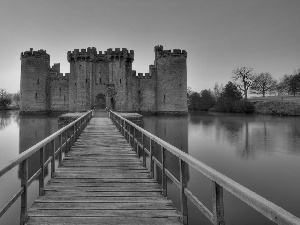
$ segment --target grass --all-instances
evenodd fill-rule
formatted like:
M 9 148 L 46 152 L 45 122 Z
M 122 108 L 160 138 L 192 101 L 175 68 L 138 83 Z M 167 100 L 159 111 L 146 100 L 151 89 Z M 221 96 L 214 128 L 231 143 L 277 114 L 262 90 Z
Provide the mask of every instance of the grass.
M 274 96 L 258 97 L 252 97 L 248 99 L 249 101 L 254 102 L 262 102 L 271 101 L 288 102 L 292 102 L 299 103 L 300 105 L 300 95 L 296 95 L 295 97 L 291 95 L 287 95 L 285 96 Z

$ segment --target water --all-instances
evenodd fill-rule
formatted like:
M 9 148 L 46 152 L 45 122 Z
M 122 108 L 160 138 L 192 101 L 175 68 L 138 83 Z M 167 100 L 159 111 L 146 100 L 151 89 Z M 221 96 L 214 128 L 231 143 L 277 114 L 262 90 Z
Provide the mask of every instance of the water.
M 187 116 L 176 117 L 172 116 L 144 116 L 144 128 L 191 155 L 199 160 L 271 201 L 300 218 L 299 204 L 300 200 L 299 192 L 300 188 L 300 118 L 290 117 L 276 117 L 266 116 L 208 113 L 194 113 Z M 20 153 L 57 130 L 57 117 L 33 116 L 19 116 L 18 111 L 1 111 L 0 116 L 0 166 L 14 158 Z M 241 201 L 225 191 L 224 196 L 226 224 L 274 224 Z M 211 181 L 193 169 L 187 168 L 188 189 L 195 195 L 211 210 Z M 0 179 L 0 208 L 11 199 L 20 187 L 19 167 L 16 167 Z M 19 224 L 20 203 L 19 199 L 12 207 L 0 220 L 0 224 Z M 211 224 L 189 201 L 189 224 Z M 168 181 L 168 195 L 177 207 L 180 207 L 179 194 L 179 189 Z M 167 167 L 178 179 L 178 160 L 174 157 L 168 155 Z M 29 190 L 29 205 L 31 205 L 38 193 L 38 182 L 34 181 Z M 30 176 L 39 168 L 39 157 L 37 153 L 30 161 Z M 48 174 L 46 180 L 50 179 Z
M 253 191 L 299 217 L 300 217 L 299 205 L 300 201 L 300 118 L 290 117 L 278 117 L 255 115 L 247 115 L 212 113 L 192 113 L 188 116 L 183 117 L 157 116 L 144 117 L 144 128 L 206 164 Z M 226 224 L 275 224 L 229 193 L 224 191 L 225 217 Z M 212 182 L 198 172 L 189 167 L 188 188 L 208 209 L 212 210 L 211 195 Z M 211 224 L 193 204 L 189 202 L 189 224 Z M 168 195 L 180 210 L 179 189 L 168 181 L 169 191 Z M 178 163 L 172 159 L 168 161 L 167 168 L 178 174 Z
M 58 130 L 58 122 L 57 117 L 39 116 L 19 116 L 19 111 L 0 111 L 0 155 L 1 153 L 0 162 L 0 167 L 7 163 L 9 161 L 15 158 L 21 153 L 51 134 Z M 19 166 L 17 166 L 0 178 L 0 209 L 20 190 L 21 181 L 20 183 L 20 175 Z M 20 214 L 20 198 L 13 205 L 0 219 L 0 224 L 11 225 L 19 224 Z M 30 157 L 29 160 L 29 178 L 40 168 L 39 161 L 39 152 Z M 28 206 L 31 206 L 33 202 L 38 196 L 38 179 L 31 184 L 28 190 L 29 191 Z M 49 180 L 50 176 L 48 171 L 50 171 L 50 165 L 45 171 L 46 178 L 45 183 Z M 49 158 L 49 152 L 45 158 Z

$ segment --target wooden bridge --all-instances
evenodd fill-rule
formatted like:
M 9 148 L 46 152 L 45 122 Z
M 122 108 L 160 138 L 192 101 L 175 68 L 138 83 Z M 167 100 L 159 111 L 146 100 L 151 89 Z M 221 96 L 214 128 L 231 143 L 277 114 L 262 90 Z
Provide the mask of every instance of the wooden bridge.
M 209 167 L 113 112 L 108 111 L 109 119 L 104 112 L 92 118 L 93 112 L 91 111 L 29 149 L 0 169 L 0 177 L 17 165 L 19 165 L 22 172 L 20 191 L 8 202 L 0 212 L 0 218 L 16 200 L 21 196 L 21 224 L 138 224 L 188 224 L 188 217 L 187 198 L 215 225 L 225 224 L 223 197 L 223 188 L 224 188 L 268 218 L 278 224 L 300 224 L 300 219 Z M 186 184 L 185 171 L 189 165 L 212 180 L 213 184 L 212 196 L 213 208 L 212 212 L 205 207 L 188 189 Z M 167 177 L 179 187 L 181 204 L 180 212 L 175 208 L 167 197 Z M 180 180 L 176 179 L 166 167 L 166 150 L 178 157 L 180 170 Z M 37 178 L 39 179 L 39 196 L 29 210 L 27 200 L 28 186 Z M 28 178 L 28 159 L 33 153 L 40 151 L 40 169 L 32 176 Z M 51 179 L 46 186 L 44 183 L 45 169 L 51 163 Z M 154 171 L 161 171 L 161 186 L 155 181 Z M 45 160 L 45 151 L 47 145 L 51 146 L 51 157 Z M 162 154 L 159 161 L 154 155 L 154 147 Z M 57 156 L 60 167 L 56 169 L 55 162 Z M 150 171 L 146 170 L 147 154 Z M 62 161 L 62 151 L 68 152 Z M 142 153 L 142 162 L 138 156 L 138 152 Z M 155 166 L 161 170 L 154 170 Z

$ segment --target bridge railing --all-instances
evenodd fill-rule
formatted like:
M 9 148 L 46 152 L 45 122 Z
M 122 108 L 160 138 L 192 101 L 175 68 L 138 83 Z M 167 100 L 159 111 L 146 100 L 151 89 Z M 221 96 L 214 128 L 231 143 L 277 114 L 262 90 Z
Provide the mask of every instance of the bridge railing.
M 188 224 L 188 215 L 187 198 L 189 198 L 194 205 L 215 225 L 225 225 L 223 195 L 223 189 L 225 189 L 269 219 L 277 224 L 292 225 L 300 225 L 300 219 L 290 213 L 264 198 L 215 170 L 189 155 L 152 134 L 143 129 L 132 122 L 122 117 L 116 113 L 107 109 L 107 113 L 119 130 L 137 152 L 140 148 L 142 151 L 143 165 L 146 166 L 146 153 L 150 159 L 150 173 L 153 179 L 154 177 L 154 166 L 161 168 L 162 185 L 162 193 L 165 197 L 167 194 L 167 177 L 180 188 L 181 211 L 183 224 Z M 208 178 L 212 181 L 212 202 L 213 208 L 212 212 L 204 206 L 202 202 L 198 200 L 194 194 L 187 188 L 186 180 L 187 180 L 185 171 L 189 165 Z M 179 181 L 166 167 L 166 150 L 179 158 L 180 178 Z M 161 163 L 154 155 L 155 146 L 159 146 L 161 157 Z M 148 139 L 149 146 L 147 150 L 145 143 L 146 139 Z M 142 137 L 138 139 L 138 131 L 140 135 Z
M 28 188 L 32 183 L 35 179 L 39 178 L 39 194 L 40 196 L 44 194 L 44 189 L 45 169 L 51 162 L 51 177 L 54 177 L 55 169 L 55 157 L 59 156 L 58 157 L 58 167 L 62 164 L 62 156 L 63 150 L 66 154 L 68 152 L 73 144 L 77 139 L 82 131 L 85 127 L 95 112 L 92 110 L 82 116 L 56 132 L 49 136 L 30 148 L 23 152 L 17 157 L 9 162 L 0 169 L 0 178 L 5 174 L 16 166 L 20 164 L 21 180 L 21 188 L 13 197 L 0 211 L 0 217 L 2 217 L 5 213 L 20 196 L 21 198 L 21 213 L 20 224 L 23 224 L 26 220 L 28 216 L 27 210 L 28 204 Z M 28 163 L 29 157 L 35 153 L 39 151 L 40 157 L 40 168 L 30 177 L 28 177 Z M 47 145 L 50 145 L 50 156 L 45 162 L 45 157 L 46 149 Z M 55 142 L 58 138 L 58 143 Z M 31 132 L 30 130 L 27 132 Z

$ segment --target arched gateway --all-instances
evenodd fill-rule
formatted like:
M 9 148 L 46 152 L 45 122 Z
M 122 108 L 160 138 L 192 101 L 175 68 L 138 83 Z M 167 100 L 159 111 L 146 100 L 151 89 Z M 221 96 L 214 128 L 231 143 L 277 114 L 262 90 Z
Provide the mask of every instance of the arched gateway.
M 99 110 L 99 108 L 105 108 L 106 106 L 106 104 L 105 95 L 101 93 L 97 95 L 96 98 L 96 106 Z

